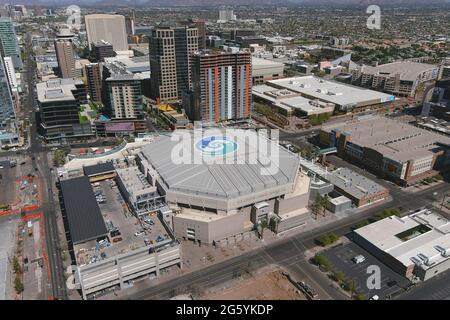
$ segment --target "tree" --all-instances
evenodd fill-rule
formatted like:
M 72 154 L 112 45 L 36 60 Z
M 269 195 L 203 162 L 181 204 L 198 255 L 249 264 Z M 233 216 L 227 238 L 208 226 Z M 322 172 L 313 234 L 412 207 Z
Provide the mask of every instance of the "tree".
M 356 291 L 356 281 L 352 279 L 347 281 L 346 286 L 350 292 L 352 297 L 353 297 L 353 296 Z
M 18 276 L 15 279 L 14 283 L 15 289 L 17 293 L 18 294 L 22 293 L 24 291 L 24 287 L 23 284 Z
M 313 260 L 316 265 L 317 265 L 327 272 L 331 270 L 331 265 L 327 258 L 323 255 L 321 254 L 317 254 L 314 258 Z
M 58 149 L 54 152 L 53 157 L 53 159 L 54 165 L 59 167 L 65 164 L 66 160 L 66 154 L 64 150 L 62 149 Z
M 357 294 L 355 298 L 357 300 L 367 300 L 366 296 L 365 295 L 360 293 L 361 294 Z
M 274 216 L 273 215 L 270 219 L 269 224 L 269 228 L 270 228 L 272 232 L 276 232 L 277 231 L 277 227 L 279 222 L 279 218 L 278 218 Z
M 344 273 L 339 271 L 337 272 L 335 272 L 334 275 L 335 280 L 339 283 L 342 283 L 340 282 L 344 281 Z
M 267 219 L 261 219 L 260 222 L 260 233 L 262 240 L 264 237 L 264 229 L 268 227 L 268 223 Z
M 13 267 L 14 273 L 19 274 L 23 273 L 22 272 L 22 269 L 20 265 L 16 256 L 14 256 L 13 259 Z

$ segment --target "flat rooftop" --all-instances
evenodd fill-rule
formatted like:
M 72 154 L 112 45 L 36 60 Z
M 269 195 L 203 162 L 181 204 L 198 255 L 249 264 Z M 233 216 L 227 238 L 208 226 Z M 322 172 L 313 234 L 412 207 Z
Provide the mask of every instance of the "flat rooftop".
M 426 259 L 434 263 L 439 263 L 450 258 L 450 257 L 444 257 L 438 249 L 441 248 L 445 250 L 450 250 L 450 222 L 443 217 L 426 209 L 407 216 L 400 218 L 396 216 L 392 216 L 373 223 L 354 231 L 380 250 L 390 255 L 407 267 L 419 263 L 425 269 L 431 266 L 424 263 Z
M 302 77 L 295 77 L 268 81 L 267 83 L 271 86 L 276 86 L 290 90 L 301 94 L 306 97 L 320 100 L 342 106 L 368 105 L 388 102 L 396 100 L 394 96 L 386 94 L 376 91 L 362 88 L 324 79 L 313 76 L 304 76 Z
M 100 175 L 103 174 L 112 172 L 115 170 L 114 165 L 110 162 L 104 162 L 106 163 L 101 163 L 93 165 L 83 167 L 84 174 L 89 177 L 90 176 Z
M 331 183 L 350 194 L 358 199 L 362 199 L 366 196 L 376 194 L 380 192 L 386 191 L 386 188 L 375 182 L 358 173 L 347 168 L 340 168 L 333 171 L 332 175 L 328 175 L 328 179 Z
M 272 87 L 268 85 L 258 85 L 252 87 L 252 94 L 255 96 L 270 102 L 279 107 L 291 111 L 297 109 L 302 111 L 309 115 L 324 113 L 331 113 L 334 111 L 335 105 L 331 103 L 327 103 L 317 100 L 313 100 L 302 97 L 299 93 L 286 89 L 279 89 Z
M 148 193 L 152 192 L 156 192 L 156 188 L 149 183 L 146 178 L 142 173 L 137 166 L 130 167 L 117 169 L 116 170 L 117 174 L 125 186 L 129 194 L 135 199 L 139 195 Z
M 336 130 L 351 136 L 351 142 L 358 145 L 371 148 L 381 153 L 385 156 L 393 160 L 400 162 L 404 162 L 415 159 L 420 159 L 432 155 L 432 150 L 439 147 L 437 143 L 450 144 L 450 138 L 430 131 L 419 128 L 409 124 L 385 117 L 372 116 L 374 117 L 361 117 L 355 120 L 349 122 L 326 126 L 324 126 L 322 130 L 329 132 Z
M 433 69 L 437 69 L 437 66 L 429 64 L 412 62 L 406 61 L 397 61 L 399 62 L 394 62 L 377 66 L 378 67 L 368 66 L 362 66 L 362 72 L 368 74 L 380 75 L 382 74 L 393 75 L 400 74 L 400 79 L 403 80 L 413 81 L 417 79 L 421 74 L 425 72 Z
M 65 214 L 67 218 L 70 231 L 70 236 L 73 244 L 97 239 L 107 234 L 107 230 L 99 207 L 94 194 L 88 177 L 84 176 L 79 177 L 67 180 L 61 181 L 61 189 L 65 210 Z
M 45 102 L 65 100 L 75 100 L 72 91 L 77 89 L 75 85 L 81 85 L 84 83 L 80 80 L 77 80 L 69 78 L 57 78 L 36 84 L 38 100 L 41 102 Z
M 102 220 L 107 229 L 107 238 L 109 242 L 109 246 L 102 247 L 97 245 L 97 241 L 93 240 L 81 243 L 74 246 L 74 250 L 77 262 L 80 266 L 101 261 L 117 255 L 126 254 L 134 250 L 148 246 L 155 246 L 160 244 L 172 242 L 174 240 L 160 220 L 156 212 L 151 212 L 141 219 L 148 218 L 154 223 L 150 225 L 139 219 L 129 212 L 117 186 L 108 181 L 104 180 L 99 182 L 99 187 L 93 187 L 96 192 L 101 191 L 105 199 L 104 203 L 99 204 Z M 121 233 L 113 238 L 110 235 L 110 231 L 116 229 Z M 165 240 L 158 242 L 155 240 L 160 236 Z M 120 238 L 123 240 L 116 242 L 112 241 L 115 238 Z M 136 237 L 135 233 L 141 231 L 144 233 Z

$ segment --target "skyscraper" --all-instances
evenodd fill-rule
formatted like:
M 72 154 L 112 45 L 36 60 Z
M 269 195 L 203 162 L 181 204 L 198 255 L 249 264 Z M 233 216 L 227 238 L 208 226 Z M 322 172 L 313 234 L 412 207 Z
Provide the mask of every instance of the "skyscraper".
M 149 40 L 149 48 L 151 75 L 151 97 L 155 99 L 159 98 L 164 101 L 171 101 L 181 99 L 182 92 L 190 88 L 190 55 L 198 50 L 198 31 L 196 27 L 192 26 L 184 26 L 182 27 L 158 27 L 152 30 Z
M 20 51 L 14 27 L 10 19 L 8 18 L 0 18 L 0 52 L 2 56 L 6 57 L 10 57 L 12 58 L 15 69 L 20 69 L 24 66 L 21 58 Z
M 15 132 L 16 128 L 15 117 L 15 112 L 12 98 L 11 91 L 5 66 L 3 59 L 0 59 L 0 131 Z
M 131 17 L 127 16 L 126 18 L 125 16 L 125 21 L 126 31 L 128 36 L 131 36 L 135 34 L 135 28 L 134 21 L 133 17 Z
M 107 94 L 109 99 L 108 104 L 111 110 L 111 116 L 115 119 L 127 119 L 142 118 L 143 114 L 142 107 L 143 109 L 143 100 L 141 89 L 141 83 L 138 76 L 134 74 L 113 74 L 108 78 L 106 80 L 106 86 L 105 91 Z
M 18 87 L 17 79 L 16 78 L 16 74 L 14 68 L 13 62 L 11 57 L 5 57 L 3 58 L 5 67 L 5 71 L 8 77 L 8 81 L 12 90 Z
M 68 29 L 63 29 L 58 34 L 54 44 L 59 68 L 60 72 L 62 78 L 75 78 L 75 62 L 73 45 L 72 40 L 74 36 Z
M 213 52 L 208 50 L 204 50 L 193 55 L 192 66 L 192 98 L 189 105 L 185 105 L 186 111 L 190 116 L 192 120 L 201 120 L 207 122 L 216 122 L 249 118 L 252 106 L 252 75 L 251 54 L 248 52 L 238 52 L 234 53 L 219 51 Z
M 88 89 L 90 100 L 97 103 L 101 103 L 102 101 L 102 85 L 101 68 L 99 64 L 100 63 L 90 63 L 85 66 Z
M 99 14 L 93 14 L 91 15 L 86 15 L 85 18 L 86 29 L 88 40 L 89 50 L 91 50 L 92 43 L 96 43 L 103 40 L 113 45 L 114 51 L 121 51 L 128 50 L 127 36 L 125 22 L 125 17 L 121 15 Z

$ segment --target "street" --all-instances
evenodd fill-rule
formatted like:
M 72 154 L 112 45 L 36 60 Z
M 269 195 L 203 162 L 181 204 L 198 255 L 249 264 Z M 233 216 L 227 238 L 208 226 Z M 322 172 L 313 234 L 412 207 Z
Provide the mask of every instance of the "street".
M 272 264 L 277 264 L 282 267 L 301 266 L 300 270 L 308 273 L 313 282 L 317 284 L 333 298 L 339 298 L 339 294 L 325 282 L 319 272 L 309 272 L 313 267 L 305 259 L 304 254 L 306 250 L 316 246 L 314 239 L 323 234 L 332 232 L 340 236 L 349 233 L 354 225 L 369 218 L 387 208 L 396 207 L 411 208 L 428 204 L 427 200 L 433 193 L 448 189 L 447 183 L 430 188 L 415 196 L 412 201 L 410 194 L 403 194 L 399 190 L 400 197 L 376 207 L 370 208 L 362 212 L 312 230 L 286 238 L 243 256 L 236 257 L 200 270 L 154 286 L 134 290 L 130 289 L 119 294 L 119 297 L 129 299 L 166 299 L 178 294 L 188 292 L 196 288 L 205 289 L 235 278 L 245 269 L 255 269 Z

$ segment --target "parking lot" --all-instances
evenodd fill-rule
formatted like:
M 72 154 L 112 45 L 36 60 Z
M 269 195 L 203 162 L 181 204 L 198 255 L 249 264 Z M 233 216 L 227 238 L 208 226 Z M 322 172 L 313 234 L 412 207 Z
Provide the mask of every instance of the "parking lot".
M 345 279 L 354 279 L 356 283 L 356 292 L 364 294 L 368 299 L 376 295 L 381 299 L 388 299 L 404 291 L 409 286 L 409 280 L 403 277 L 395 272 L 369 253 L 354 243 L 350 243 L 345 245 L 336 247 L 326 251 L 323 254 L 329 261 L 335 271 L 340 271 L 345 275 Z M 367 285 L 367 280 L 370 274 L 367 273 L 367 268 L 372 265 L 375 265 L 379 267 L 381 272 L 381 289 L 369 289 Z M 365 258 L 364 262 L 356 263 L 351 260 L 357 255 L 363 255 Z
M 146 222 L 139 220 L 129 211 L 123 198 L 118 188 L 112 180 L 106 180 L 93 184 L 93 190 L 97 200 L 108 231 L 108 241 L 99 247 L 96 240 L 89 241 L 76 246 L 77 258 L 78 263 L 83 264 L 106 258 L 131 251 L 148 245 L 152 245 L 170 238 L 162 223 L 159 219 L 156 213 L 149 213 L 145 218 Z

